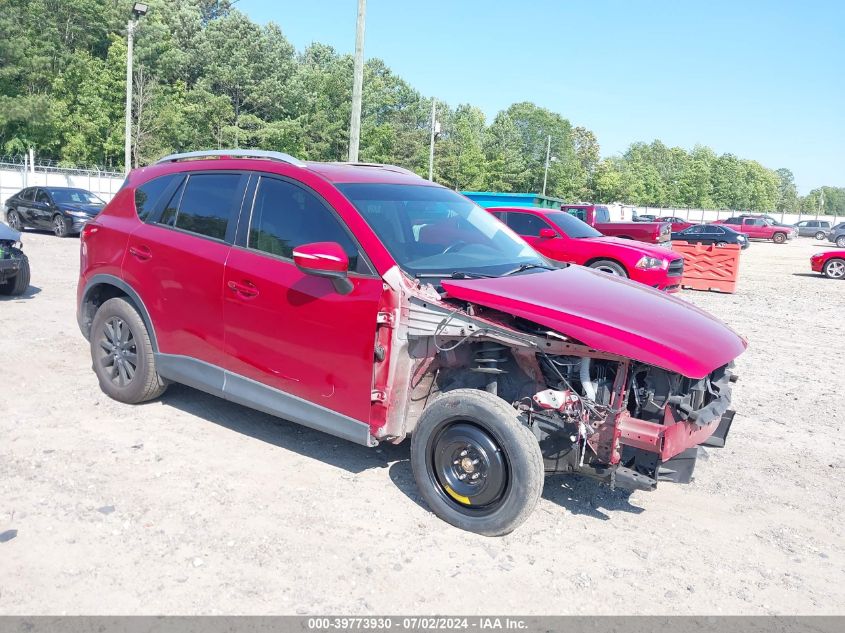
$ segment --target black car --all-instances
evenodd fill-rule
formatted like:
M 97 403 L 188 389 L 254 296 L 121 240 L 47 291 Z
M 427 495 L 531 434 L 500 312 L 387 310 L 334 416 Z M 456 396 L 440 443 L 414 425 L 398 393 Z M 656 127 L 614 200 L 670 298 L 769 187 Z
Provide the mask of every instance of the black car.
M 89 191 L 79 188 L 57 187 L 30 187 L 22 190 L 5 201 L 5 220 L 12 229 L 20 231 L 26 228 L 47 229 L 52 230 L 57 236 L 62 237 L 79 233 L 86 222 L 96 216 L 105 205 L 104 201 Z
M 635 222 L 652 222 L 656 221 L 657 217 L 656 215 L 648 214 L 644 214 L 642 215 L 634 215 L 631 219 Z
M 671 234 L 672 241 L 685 241 L 690 243 L 711 244 L 722 246 L 729 244 L 736 244 L 740 245 L 742 249 L 746 249 L 750 244 L 749 239 L 743 234 L 731 228 L 724 225 L 708 224 L 699 224 Z

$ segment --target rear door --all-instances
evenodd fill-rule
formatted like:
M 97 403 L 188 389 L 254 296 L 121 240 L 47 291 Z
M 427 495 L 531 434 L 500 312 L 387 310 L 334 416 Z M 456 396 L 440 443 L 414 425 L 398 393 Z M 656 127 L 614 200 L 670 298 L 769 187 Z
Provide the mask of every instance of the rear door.
M 223 314 L 222 301 L 224 265 L 236 232 L 236 225 L 248 177 L 238 171 L 191 172 L 168 186 L 169 198 L 130 235 L 123 263 L 123 278 L 137 291 L 148 310 L 156 332 L 160 353 L 188 357 L 218 366 L 223 365 Z
M 33 187 L 24 189 L 19 193 L 16 205 L 16 209 L 24 224 L 30 226 L 40 226 L 34 215 L 34 209 L 33 207 L 36 188 Z
M 261 175 L 249 199 L 254 201 L 251 214 L 244 213 L 236 245 L 232 249 L 225 268 L 224 301 L 226 368 L 236 374 L 363 422 L 369 422 L 370 416 L 377 317 L 383 286 L 352 234 L 327 202 L 314 191 L 295 181 L 278 176 Z M 293 248 L 313 242 L 335 242 L 340 244 L 350 259 L 349 279 L 353 287 L 349 294 L 338 294 L 330 280 L 303 273 L 292 261 Z

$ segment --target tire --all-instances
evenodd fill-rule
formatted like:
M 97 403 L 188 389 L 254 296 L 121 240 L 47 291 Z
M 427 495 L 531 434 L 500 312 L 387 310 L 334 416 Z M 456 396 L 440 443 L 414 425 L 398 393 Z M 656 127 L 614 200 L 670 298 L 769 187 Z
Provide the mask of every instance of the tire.
M 8 224 L 10 228 L 19 232 L 23 231 L 23 224 L 21 220 L 20 216 L 16 210 L 9 210 L 6 215 L 7 224 Z
M 31 275 L 28 257 L 18 249 L 12 248 L 12 252 L 20 256 L 22 263 L 21 267 L 15 276 L 7 279 L 0 284 L 0 295 L 11 296 L 18 296 L 23 294 L 29 286 Z
M 487 536 L 501 536 L 511 532 L 526 520 L 536 506 L 543 489 L 544 477 L 543 460 L 538 441 L 528 428 L 521 424 L 514 408 L 497 396 L 477 389 L 458 389 L 447 393 L 430 404 L 423 412 L 411 438 L 411 464 L 418 489 L 432 511 L 440 518 L 458 528 Z
M 836 245 L 841 248 L 845 248 L 845 235 L 841 236 L 839 236 L 836 240 Z
M 589 265 L 589 267 L 612 275 L 627 278 L 628 276 L 627 272 L 621 264 L 612 260 L 597 260 Z
M 837 258 L 832 258 L 826 262 L 823 268 L 823 274 L 830 279 L 845 279 L 845 259 Z
M 148 331 L 138 311 L 125 298 L 119 297 L 104 302 L 97 311 L 94 317 L 89 338 L 90 342 L 93 367 L 102 391 L 115 400 L 130 404 L 139 403 L 157 398 L 165 391 L 167 384 L 156 372 L 154 354 Z
M 816 233 L 814 237 L 818 240 L 823 240 L 826 238 L 826 234 L 824 232 L 820 231 Z
M 68 221 L 62 216 L 57 214 L 53 217 L 52 222 L 53 231 L 56 236 L 62 238 L 67 237 L 70 233 L 70 229 Z
M 773 235 L 772 240 L 774 243 L 778 244 L 782 244 L 787 241 L 786 240 L 787 238 L 785 233 L 778 232 Z

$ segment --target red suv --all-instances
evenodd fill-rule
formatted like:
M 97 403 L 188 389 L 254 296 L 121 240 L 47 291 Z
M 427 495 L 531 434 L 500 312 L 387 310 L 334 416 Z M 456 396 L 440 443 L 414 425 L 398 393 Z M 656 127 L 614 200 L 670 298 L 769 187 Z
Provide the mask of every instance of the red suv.
M 684 260 L 682 256 L 664 247 L 647 244 L 639 241 L 613 237 L 605 237 L 598 231 L 572 215 L 562 211 L 532 207 L 499 207 L 487 209 L 505 223 L 539 252 L 556 261 L 588 266 L 609 274 L 629 278 L 652 287 L 670 292 L 678 292 L 683 272 Z
M 580 266 L 555 268 L 502 223 L 461 195 L 391 166 L 304 163 L 284 154 L 233 150 L 174 155 L 130 174 L 122 190 L 82 232 L 78 322 L 90 344 L 94 370 L 104 392 L 121 402 L 137 403 L 160 396 L 172 380 L 367 446 L 411 438 L 411 464 L 421 493 L 434 513 L 456 526 L 490 536 L 508 533 L 527 518 L 541 495 L 544 472 L 577 472 L 626 488 L 653 489 L 659 480 L 689 481 L 699 445 L 722 446 L 731 423 L 732 360 L 744 351 L 747 342 L 717 319 L 672 296 Z

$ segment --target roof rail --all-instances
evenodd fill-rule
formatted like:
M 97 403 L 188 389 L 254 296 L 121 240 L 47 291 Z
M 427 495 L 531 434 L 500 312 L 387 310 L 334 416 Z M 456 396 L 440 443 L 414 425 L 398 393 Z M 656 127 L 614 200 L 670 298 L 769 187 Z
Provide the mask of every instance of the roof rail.
M 280 152 L 248 149 L 221 149 L 219 150 L 205 150 L 183 153 L 171 154 L 160 159 L 154 164 L 158 164 L 208 158 L 251 158 L 273 160 L 286 163 L 300 167 L 305 166 L 304 162 L 288 154 Z
M 420 176 L 411 170 L 394 165 L 368 162 L 357 162 L 337 161 L 333 164 L 341 165 L 345 165 L 359 167 L 372 167 L 383 168 L 385 170 L 421 178 Z

